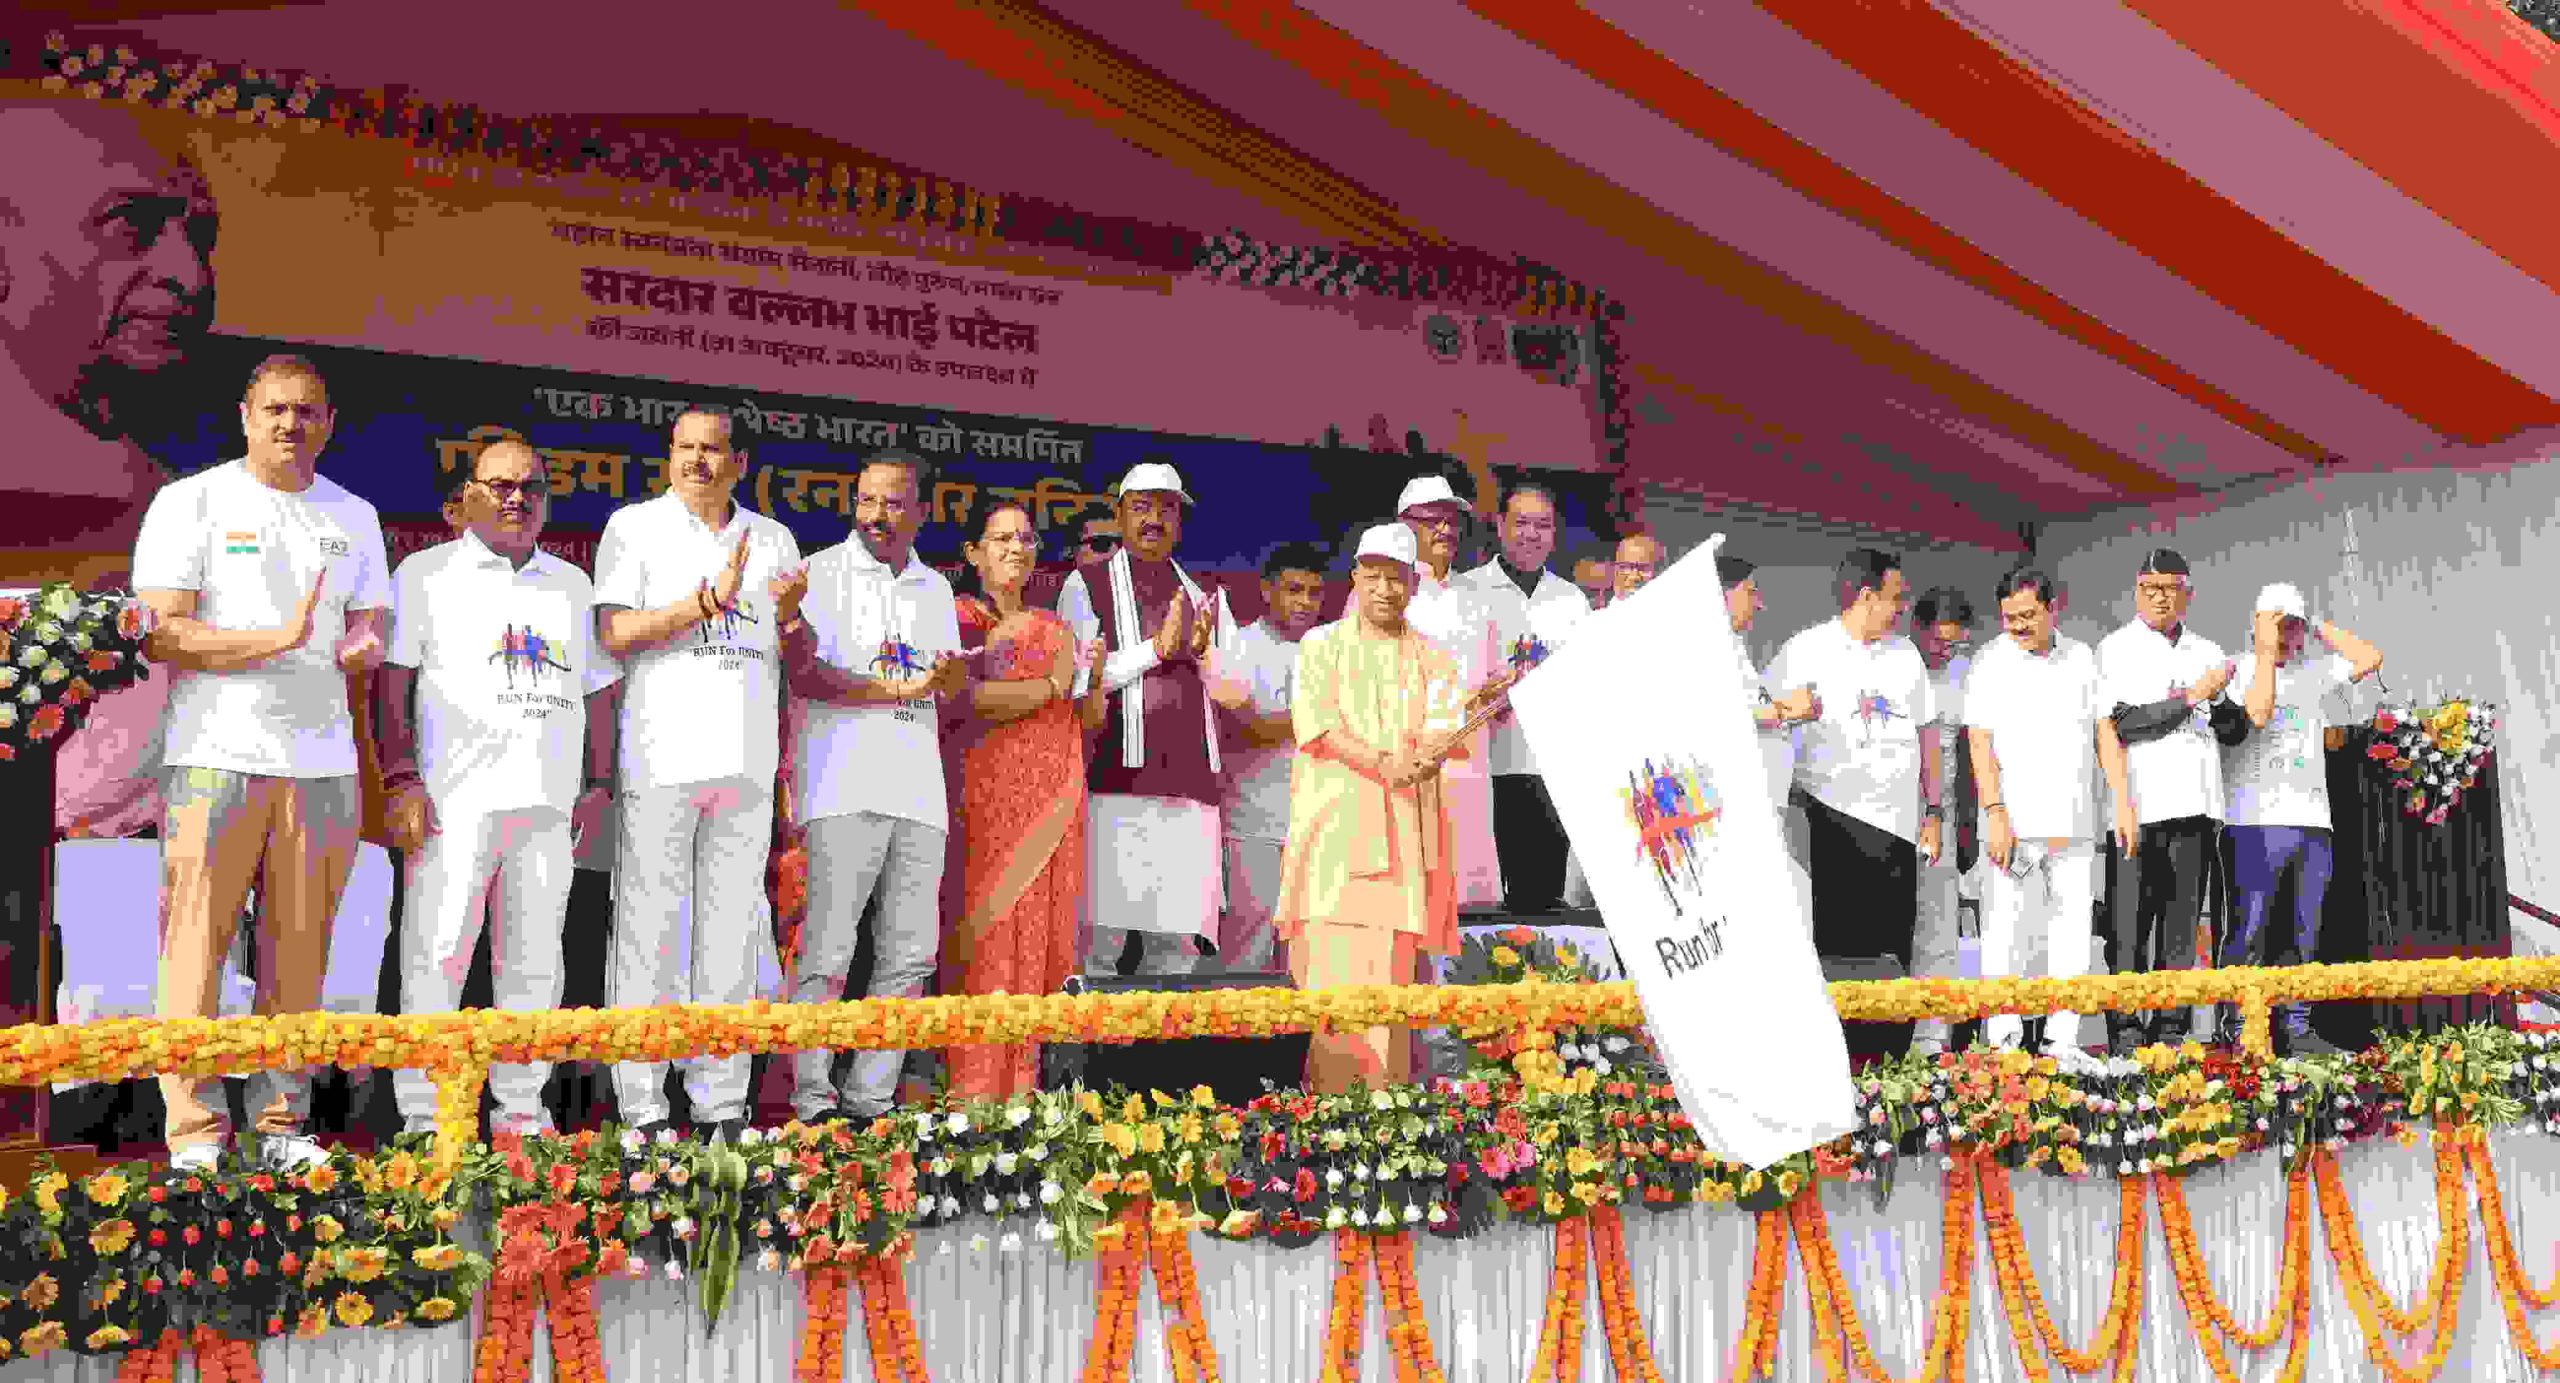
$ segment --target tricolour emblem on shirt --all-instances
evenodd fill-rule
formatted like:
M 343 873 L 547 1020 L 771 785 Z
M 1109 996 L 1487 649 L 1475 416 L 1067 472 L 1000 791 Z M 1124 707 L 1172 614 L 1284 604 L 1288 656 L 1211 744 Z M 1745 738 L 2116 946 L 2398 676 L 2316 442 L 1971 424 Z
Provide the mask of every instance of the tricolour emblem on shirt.
M 224 552 L 229 555 L 255 555 L 260 551 L 259 534 L 253 531 L 247 532 L 225 532 L 224 537 Z
M 1622 799 L 1639 858 L 1648 867 L 1676 913 L 1687 913 L 1685 904 L 1702 901 L 1702 856 L 1721 816 L 1721 805 L 1707 769 L 1700 762 L 1648 761 L 1639 771 L 1631 772 Z
M 539 683 L 542 678 L 568 672 L 568 665 L 554 658 L 558 646 L 529 625 L 521 627 L 510 624 L 505 628 L 497 649 L 489 660 L 500 662 L 511 691 L 515 688 L 518 675 L 523 675 L 529 683 Z

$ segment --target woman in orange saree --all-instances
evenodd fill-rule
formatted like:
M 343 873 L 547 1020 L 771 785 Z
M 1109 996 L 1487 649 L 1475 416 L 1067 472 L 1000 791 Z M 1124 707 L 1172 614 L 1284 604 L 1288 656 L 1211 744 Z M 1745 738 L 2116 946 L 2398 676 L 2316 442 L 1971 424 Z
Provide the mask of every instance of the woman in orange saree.
M 1037 556 L 1038 537 L 1028 512 L 1018 504 L 998 501 L 981 508 L 966 526 L 958 606 L 963 644 L 978 661 L 980 680 L 972 714 L 956 732 L 959 787 L 954 823 L 961 876 L 956 918 L 944 948 L 942 993 L 974 996 L 1057 993 L 1077 963 L 1077 915 L 1083 889 L 1085 804 L 1084 735 L 1087 719 L 1098 725 L 1103 704 L 1098 694 L 1081 707 L 1071 698 L 1078 653 L 1066 624 L 1049 611 L 1027 607 L 1022 596 Z M 962 1098 L 1002 1098 L 1036 1089 L 1038 1044 L 967 1046 L 952 1051 L 952 1090 Z M 1103 648 L 1098 642 L 1085 653 L 1098 692 Z

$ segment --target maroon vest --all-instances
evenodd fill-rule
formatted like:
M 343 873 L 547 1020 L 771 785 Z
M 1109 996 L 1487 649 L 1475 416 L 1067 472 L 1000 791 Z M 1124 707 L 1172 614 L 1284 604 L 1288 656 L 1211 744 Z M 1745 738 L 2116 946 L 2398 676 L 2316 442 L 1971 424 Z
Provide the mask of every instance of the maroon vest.
M 1099 738 L 1089 757 L 1088 784 L 1092 793 L 1185 799 L 1216 807 L 1221 799 L 1221 784 L 1210 766 L 1204 736 L 1204 710 L 1210 705 L 1198 664 L 1187 660 L 1158 667 L 1111 696 Z M 1132 557 L 1130 565 L 1142 638 L 1152 638 L 1180 585 L 1171 562 L 1149 562 Z M 1105 647 L 1115 653 L 1122 647 L 1111 586 L 1111 565 L 1086 568 L 1085 575 Z M 1145 724 L 1143 765 L 1135 770 L 1123 765 L 1123 698 L 1142 695 Z M 1215 592 L 1202 588 L 1213 602 Z

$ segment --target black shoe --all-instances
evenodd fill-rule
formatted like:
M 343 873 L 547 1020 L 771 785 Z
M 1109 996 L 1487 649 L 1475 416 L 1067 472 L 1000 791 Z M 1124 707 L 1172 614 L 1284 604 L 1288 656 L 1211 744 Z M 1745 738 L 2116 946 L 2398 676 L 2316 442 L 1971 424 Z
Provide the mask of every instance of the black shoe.
M 2130 1058 L 2146 1043 L 2142 1029 L 2131 1026 L 2118 1026 L 2111 1031 L 2109 1042 L 2109 1052 L 2112 1056 Z

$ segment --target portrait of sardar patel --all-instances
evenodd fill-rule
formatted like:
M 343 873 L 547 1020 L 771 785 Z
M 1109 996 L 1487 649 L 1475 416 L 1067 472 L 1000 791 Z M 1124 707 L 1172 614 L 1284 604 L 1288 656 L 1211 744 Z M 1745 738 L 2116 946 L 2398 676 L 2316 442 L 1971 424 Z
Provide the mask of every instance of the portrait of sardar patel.
M 131 108 L 98 102 L 0 102 L 0 438 L 0 584 L 104 575 L 90 566 L 122 567 L 151 497 L 169 477 L 131 438 L 149 411 L 194 400 L 169 397 L 188 355 L 201 347 L 214 319 L 213 247 L 218 217 L 208 184 L 179 143 L 178 127 Z M 63 563 L 87 558 L 76 572 Z

